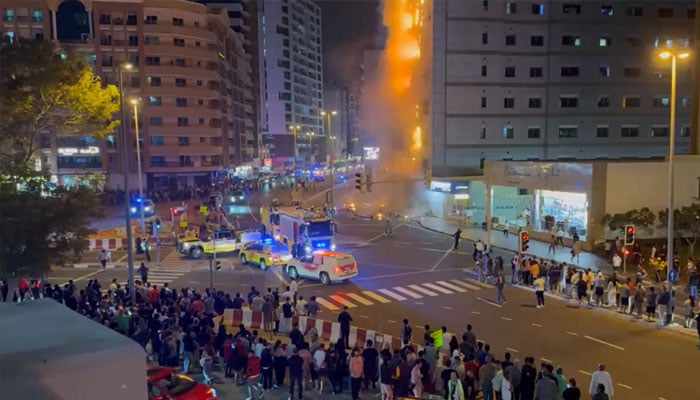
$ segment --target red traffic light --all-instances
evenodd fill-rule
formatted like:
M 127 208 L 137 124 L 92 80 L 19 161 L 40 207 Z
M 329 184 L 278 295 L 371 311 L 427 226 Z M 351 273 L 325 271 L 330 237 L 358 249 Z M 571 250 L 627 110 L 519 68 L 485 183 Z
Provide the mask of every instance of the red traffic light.
M 628 226 L 627 229 L 627 233 L 630 234 L 634 233 L 634 227 L 632 226 Z
M 624 255 L 627 256 L 630 254 L 629 250 L 625 249 L 624 251 Z
M 521 232 L 521 240 L 526 241 L 524 240 L 529 240 L 529 234 L 527 232 L 523 232 L 522 234 Z

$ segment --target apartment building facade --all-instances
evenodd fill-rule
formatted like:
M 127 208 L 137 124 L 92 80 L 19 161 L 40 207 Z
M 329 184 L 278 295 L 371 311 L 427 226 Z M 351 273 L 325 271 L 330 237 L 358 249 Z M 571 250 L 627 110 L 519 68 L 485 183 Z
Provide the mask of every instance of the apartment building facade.
M 296 149 L 299 159 L 311 162 L 321 157 L 320 153 L 325 148 L 324 119 L 321 113 L 323 106 L 323 72 L 321 22 L 321 10 L 315 3 L 309 0 L 260 0 L 258 4 L 259 20 L 259 29 L 261 97 L 261 113 L 262 151 L 266 152 L 276 165 L 292 164 Z
M 182 0 L 77 1 L 27 0 L 4 0 L 0 5 L 2 16 L 2 35 L 54 40 L 59 46 L 71 46 L 82 53 L 105 82 L 118 84 L 121 69 L 125 98 L 139 98 L 137 105 L 142 168 L 148 188 L 159 188 L 206 184 L 216 179 L 223 169 L 249 160 L 245 124 L 243 84 L 244 71 L 238 65 L 242 58 L 242 42 L 230 28 L 226 13 L 208 11 L 204 5 Z M 118 188 L 122 178 L 121 145 L 127 148 L 129 173 L 135 176 L 137 169 L 136 141 L 133 110 L 127 101 L 126 118 L 123 122 L 128 139 L 124 144 L 118 131 L 102 140 L 86 136 L 61 138 L 49 137 L 42 141 L 43 151 L 42 160 L 61 183 L 70 184 L 77 182 L 83 174 L 107 173 L 109 187 Z
M 485 160 L 539 160 L 647 157 L 662 156 L 668 152 L 670 62 L 655 57 L 655 47 L 673 39 L 675 45 L 692 45 L 695 10 L 693 1 L 557 1 L 434 1 L 427 7 L 433 57 L 426 92 L 425 123 L 430 132 L 432 174 L 447 176 L 477 172 L 482 169 Z M 678 66 L 678 87 L 676 133 L 678 153 L 686 152 L 688 147 L 691 82 L 691 62 L 680 62 Z

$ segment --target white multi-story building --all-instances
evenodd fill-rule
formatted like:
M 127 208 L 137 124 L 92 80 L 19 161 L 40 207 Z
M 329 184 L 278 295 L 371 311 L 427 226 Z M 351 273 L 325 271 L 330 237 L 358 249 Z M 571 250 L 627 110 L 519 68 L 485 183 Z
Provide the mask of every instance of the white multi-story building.
M 452 176 L 482 169 L 484 160 L 586 159 L 660 156 L 668 152 L 670 63 L 654 56 L 656 41 L 692 39 L 695 13 L 694 1 L 558 1 L 433 1 L 427 8 L 432 49 L 432 63 L 426 98 L 428 104 L 426 124 L 431 133 L 431 163 L 435 175 Z M 677 152 L 684 152 L 688 149 L 691 62 L 680 62 L 678 67 Z
M 259 27 L 261 98 L 261 120 L 262 144 L 275 164 L 292 163 L 294 155 L 294 143 L 296 143 L 299 157 L 311 160 L 324 148 L 325 139 L 321 112 L 323 108 L 323 88 L 321 18 L 320 8 L 311 0 L 259 0 Z M 296 125 L 300 128 L 292 130 Z

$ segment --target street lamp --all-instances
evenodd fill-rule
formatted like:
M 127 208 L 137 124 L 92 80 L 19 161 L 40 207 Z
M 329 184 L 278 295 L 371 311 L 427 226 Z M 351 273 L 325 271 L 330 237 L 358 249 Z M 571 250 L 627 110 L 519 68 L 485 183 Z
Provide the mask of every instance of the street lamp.
M 128 137 L 125 124 L 126 118 L 124 99 L 123 71 L 133 69 L 133 65 L 129 63 L 118 64 L 120 103 L 121 123 L 121 142 L 123 181 L 125 196 L 125 220 L 126 230 L 127 252 L 128 282 L 129 292 L 133 302 L 135 299 L 135 285 L 134 268 L 133 245 L 131 226 L 131 219 L 130 198 L 128 176 L 128 154 L 127 149 Z
M 293 134 L 293 138 L 294 144 L 293 142 L 294 150 L 293 148 L 294 162 L 294 168 L 296 174 L 297 164 L 298 153 L 297 138 L 297 131 L 302 128 L 298 125 L 291 125 L 290 128 Z
M 146 234 L 145 229 L 145 206 L 143 192 L 143 185 L 142 172 L 141 159 L 140 138 L 138 120 L 138 106 L 140 103 L 140 99 L 136 98 L 131 98 L 129 102 L 133 105 L 134 121 L 134 126 L 136 143 L 137 161 L 137 167 L 139 187 L 139 197 L 141 200 L 140 206 L 141 229 L 144 234 Z
M 668 210 L 667 223 L 667 283 L 670 292 L 673 290 L 671 272 L 673 267 L 674 249 L 674 165 L 675 139 L 676 95 L 677 63 L 678 59 L 684 60 L 690 58 L 690 53 L 686 48 L 680 47 L 674 47 L 673 41 L 666 41 L 666 47 L 659 50 L 658 56 L 664 60 L 671 60 L 671 68 L 669 116 L 669 142 L 668 165 L 668 202 L 667 206 Z
M 331 116 L 336 116 L 338 112 L 334 110 L 330 111 L 321 110 L 321 115 L 326 117 L 327 127 L 328 127 L 327 136 L 327 146 L 329 155 L 330 173 L 330 179 L 331 183 L 330 188 L 330 209 L 333 209 L 334 202 L 333 199 L 333 187 L 335 183 L 333 178 L 334 162 L 333 148 L 335 145 L 334 139 L 336 138 L 332 135 L 331 120 Z

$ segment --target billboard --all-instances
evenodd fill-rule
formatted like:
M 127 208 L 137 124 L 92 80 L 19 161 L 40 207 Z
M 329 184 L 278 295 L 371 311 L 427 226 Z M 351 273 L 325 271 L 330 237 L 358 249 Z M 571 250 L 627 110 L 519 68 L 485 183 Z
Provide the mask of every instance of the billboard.
M 367 160 L 378 160 L 379 158 L 380 148 L 378 147 L 364 147 L 364 159 Z

